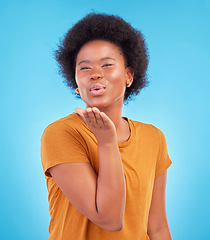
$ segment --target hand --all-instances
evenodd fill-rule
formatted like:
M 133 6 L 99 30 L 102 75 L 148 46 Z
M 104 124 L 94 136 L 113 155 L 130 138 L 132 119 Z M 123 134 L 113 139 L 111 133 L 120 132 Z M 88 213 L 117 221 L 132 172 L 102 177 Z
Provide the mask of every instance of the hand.
M 76 108 L 75 111 L 80 115 L 84 122 L 94 135 L 99 143 L 108 143 L 112 141 L 117 139 L 116 134 L 116 129 L 114 124 L 111 120 L 105 113 L 101 112 L 100 111 L 98 108 L 94 107 L 92 108 L 88 107 L 87 109 Z

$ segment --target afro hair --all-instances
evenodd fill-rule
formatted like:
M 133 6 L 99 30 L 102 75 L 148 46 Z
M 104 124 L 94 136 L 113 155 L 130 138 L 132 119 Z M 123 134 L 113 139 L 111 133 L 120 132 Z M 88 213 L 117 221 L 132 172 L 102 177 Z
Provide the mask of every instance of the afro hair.
M 58 45 L 58 48 L 55 52 L 55 57 L 59 65 L 59 72 L 64 78 L 67 85 L 74 91 L 77 87 L 75 79 L 75 66 L 77 54 L 83 45 L 88 42 L 94 40 L 104 40 L 115 44 L 121 48 L 127 64 L 127 67 L 132 67 L 134 74 L 134 78 L 131 87 L 126 88 L 124 99 L 125 104 L 132 96 L 136 96 L 140 91 L 143 88 L 148 85 L 147 76 L 148 58 L 149 58 L 147 49 L 144 38 L 141 32 L 135 29 L 128 23 L 118 16 L 105 14 L 90 13 L 75 24 L 67 33 Z

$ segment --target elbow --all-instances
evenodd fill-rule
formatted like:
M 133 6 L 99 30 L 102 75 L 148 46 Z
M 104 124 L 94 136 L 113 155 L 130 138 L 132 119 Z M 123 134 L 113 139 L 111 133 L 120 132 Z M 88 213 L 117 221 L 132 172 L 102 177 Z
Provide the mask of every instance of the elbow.
M 120 225 L 112 229 L 112 232 L 117 232 L 122 230 L 123 228 L 123 224 Z
M 122 230 L 123 228 L 123 222 L 118 223 L 114 222 L 111 224 L 107 225 L 102 228 L 105 230 L 111 232 L 117 232 Z
M 116 215 L 118 216 L 111 214 L 102 214 L 102 213 L 97 211 L 97 215 L 98 221 L 95 221 L 96 224 L 100 227 L 107 231 L 112 232 L 117 232 L 122 230 L 123 229 L 123 225 L 124 213 L 122 214 Z

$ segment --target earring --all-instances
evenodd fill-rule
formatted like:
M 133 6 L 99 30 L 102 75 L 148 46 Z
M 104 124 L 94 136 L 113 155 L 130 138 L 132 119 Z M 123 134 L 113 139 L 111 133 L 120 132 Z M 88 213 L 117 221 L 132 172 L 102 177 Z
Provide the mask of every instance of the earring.
M 76 87 L 75 92 L 78 94 L 80 94 L 78 87 L 77 89 Z
M 126 87 L 130 87 L 132 83 L 133 82 L 127 82 Z

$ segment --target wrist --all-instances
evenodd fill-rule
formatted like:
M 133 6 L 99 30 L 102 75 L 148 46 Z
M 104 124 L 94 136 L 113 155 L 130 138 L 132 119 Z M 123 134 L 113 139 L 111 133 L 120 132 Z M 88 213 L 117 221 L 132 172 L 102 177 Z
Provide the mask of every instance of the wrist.
M 101 139 L 97 139 L 98 147 L 108 147 L 106 148 L 112 147 L 113 149 L 113 146 L 118 146 L 118 144 L 116 136 L 111 137 L 110 135 L 110 137 Z

